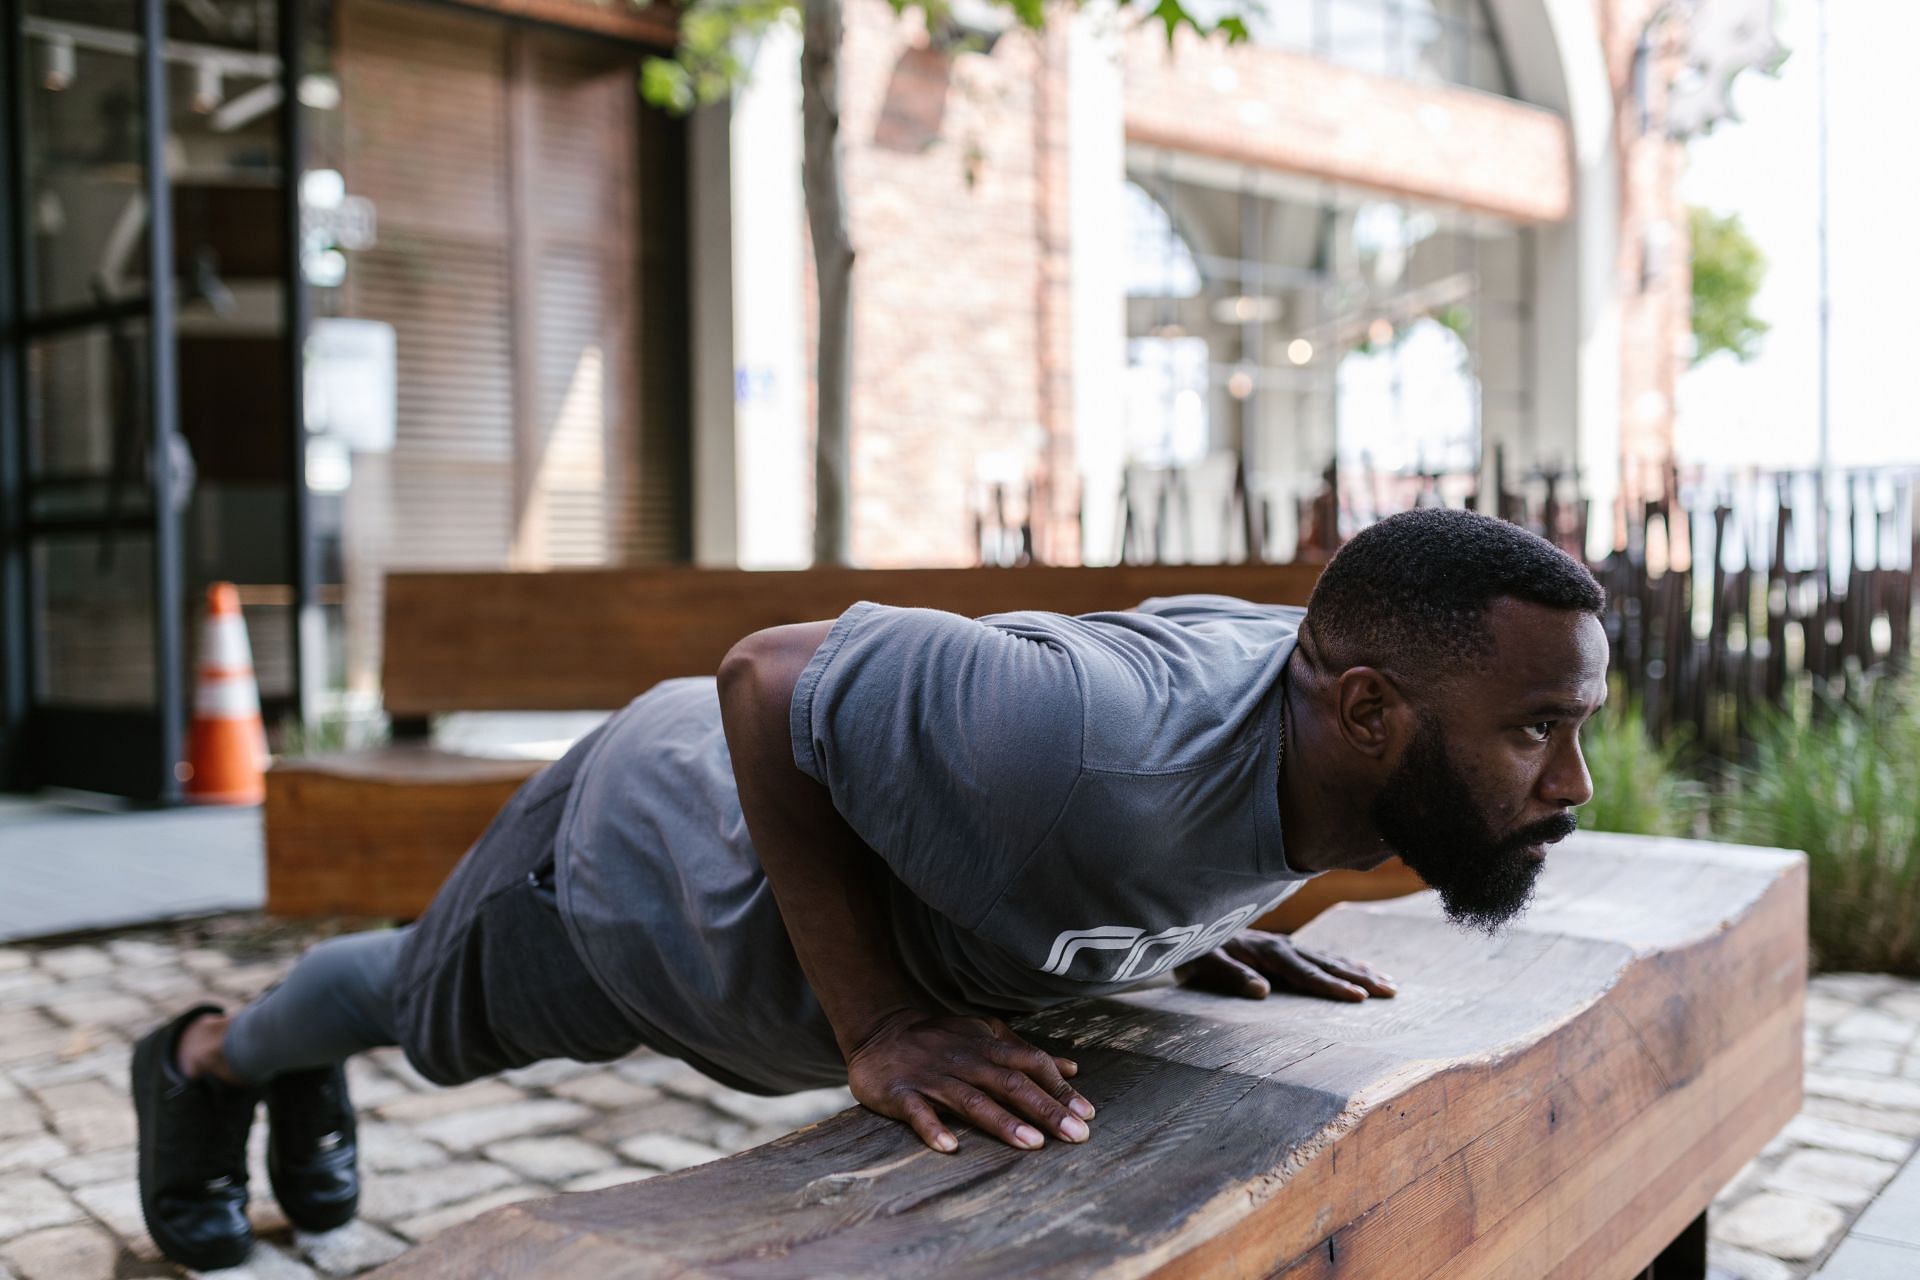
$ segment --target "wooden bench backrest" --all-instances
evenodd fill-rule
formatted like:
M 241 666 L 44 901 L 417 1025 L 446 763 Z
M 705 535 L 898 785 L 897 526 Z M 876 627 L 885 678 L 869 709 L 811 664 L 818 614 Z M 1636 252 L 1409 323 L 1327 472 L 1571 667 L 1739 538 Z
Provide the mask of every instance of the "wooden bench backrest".
M 859 600 L 936 609 L 973 616 L 1028 608 L 1074 614 L 1130 608 L 1148 597 L 1187 593 L 1218 593 L 1271 603 L 1304 605 L 1320 570 L 1316 564 L 1279 565 L 1059 567 L 907 570 L 816 569 L 781 572 L 662 567 L 532 572 L 394 573 L 387 576 L 383 684 L 386 709 L 397 718 L 467 710 L 613 710 L 662 679 L 712 673 L 735 641 L 764 627 L 831 618 Z

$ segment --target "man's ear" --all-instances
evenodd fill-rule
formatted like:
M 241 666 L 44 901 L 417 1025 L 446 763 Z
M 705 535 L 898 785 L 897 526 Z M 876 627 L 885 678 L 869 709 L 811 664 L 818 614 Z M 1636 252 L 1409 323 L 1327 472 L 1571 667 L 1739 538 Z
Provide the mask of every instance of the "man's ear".
M 1411 734 L 1414 710 L 1390 675 L 1374 667 L 1350 667 L 1337 678 L 1335 688 L 1336 726 L 1347 745 L 1361 755 L 1383 761 L 1397 755 L 1398 744 Z

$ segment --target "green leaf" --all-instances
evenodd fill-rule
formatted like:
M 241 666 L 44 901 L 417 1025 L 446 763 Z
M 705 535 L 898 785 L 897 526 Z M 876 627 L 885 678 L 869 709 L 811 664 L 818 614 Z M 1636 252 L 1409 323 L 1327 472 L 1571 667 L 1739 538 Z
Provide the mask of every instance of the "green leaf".
M 643 62 L 640 85 L 642 95 L 647 102 L 674 112 L 684 113 L 696 105 L 690 75 L 683 65 L 673 59 L 650 57 Z
M 1701 207 L 1689 208 L 1692 276 L 1692 326 L 1696 344 L 1692 362 L 1696 365 L 1718 352 L 1726 351 L 1742 364 L 1754 358 L 1770 326 L 1753 315 L 1752 304 L 1766 272 L 1766 257 L 1745 230 L 1737 213 L 1721 216 Z

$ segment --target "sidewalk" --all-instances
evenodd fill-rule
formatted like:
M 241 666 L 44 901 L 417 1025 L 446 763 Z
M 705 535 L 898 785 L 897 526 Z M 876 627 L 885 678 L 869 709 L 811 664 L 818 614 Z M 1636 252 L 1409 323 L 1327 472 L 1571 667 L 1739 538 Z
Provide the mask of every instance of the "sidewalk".
M 361 1218 L 322 1237 L 295 1234 L 274 1207 L 262 1165 L 264 1124 L 254 1130 L 253 1213 L 262 1242 L 248 1266 L 219 1274 L 227 1280 L 298 1280 L 355 1275 L 495 1205 L 556 1192 L 614 1185 L 755 1146 L 851 1104 L 843 1089 L 770 1100 L 722 1088 L 674 1061 L 643 1053 L 607 1066 L 549 1063 L 448 1091 L 427 1085 L 391 1050 L 352 1062 L 349 1075 L 360 1112 L 364 1193 Z M 134 1122 L 125 1092 L 130 1041 L 175 1011 L 205 997 L 232 1004 L 261 990 L 326 929 L 279 924 L 245 915 L 131 930 L 83 945 L 0 945 L 0 1280 L 99 1280 L 182 1275 L 159 1259 L 141 1223 L 134 1180 Z M 1866 974 L 1814 978 L 1808 1004 L 1807 1101 L 1799 1118 L 1718 1198 L 1712 1216 L 1712 1274 L 1722 1280 L 1873 1280 L 1920 1275 L 1920 1063 L 1920 983 Z
M 0 942 L 221 912 L 258 909 L 264 901 L 265 882 L 260 810 L 251 808 L 104 811 L 52 798 L 0 798 Z

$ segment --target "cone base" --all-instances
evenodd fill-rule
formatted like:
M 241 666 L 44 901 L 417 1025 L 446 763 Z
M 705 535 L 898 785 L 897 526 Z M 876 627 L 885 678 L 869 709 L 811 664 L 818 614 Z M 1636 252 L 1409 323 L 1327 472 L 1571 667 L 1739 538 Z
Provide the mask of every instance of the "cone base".
M 197 805 L 222 806 L 257 806 L 264 802 L 265 790 L 263 786 L 248 790 L 201 793 L 188 792 L 185 797 L 188 802 Z

